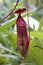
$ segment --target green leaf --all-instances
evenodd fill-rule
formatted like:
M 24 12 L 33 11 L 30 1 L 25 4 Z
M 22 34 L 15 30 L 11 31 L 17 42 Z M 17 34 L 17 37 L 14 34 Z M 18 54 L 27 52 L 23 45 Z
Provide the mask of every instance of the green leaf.
M 43 21 L 43 17 L 42 17 L 40 22 L 38 30 L 39 32 L 42 31 Z
M 17 48 L 17 46 L 16 37 L 17 39 L 16 35 L 15 35 L 11 33 L 7 36 L 8 42 L 9 40 L 11 47 L 12 45 L 13 50 L 16 50 Z
M 15 55 L 20 57 L 21 58 L 23 57 L 19 54 L 5 47 L 1 44 L 0 43 L 0 48 L 11 53 L 15 54 Z
M 29 49 L 28 50 L 28 54 L 26 58 L 25 60 L 24 58 L 24 61 L 30 63 L 28 62 L 33 63 L 35 64 L 33 65 L 43 65 L 43 50 L 37 47 L 34 47 L 35 45 L 42 46 L 40 40 L 39 41 L 36 37 L 35 39 L 30 41 Z
M 0 27 L 0 32 L 9 27 L 14 24 L 15 24 L 16 21 L 15 18 L 12 19 L 6 22 L 1 26 Z
M 7 42 L 4 36 L 0 33 L 0 43 L 1 43 L 5 46 L 7 46 Z
M 0 57 L 12 58 L 16 60 L 19 60 L 19 57 L 14 55 L 8 54 L 0 54 Z
M 7 48 L 1 44 L 0 43 L 0 48 L 6 51 L 17 55 L 17 53 L 13 51 L 8 48 Z
M 43 33 L 39 32 L 30 32 L 30 36 L 40 39 L 42 39 L 43 41 Z
M 4 22 L 2 26 L 0 26 L 0 32 L 9 27 L 15 24 L 16 22 L 16 18 L 14 18 L 10 20 L 5 22 L 5 24 Z M 24 15 L 22 15 L 24 19 L 27 15 L 27 14 L 26 12 Z M 33 11 L 29 11 L 28 14 L 31 14 L 35 11 L 31 10 Z
M 40 46 L 41 45 L 40 41 L 38 39 L 34 39 L 36 40 L 31 41 L 30 51 L 33 58 L 37 65 L 43 65 L 43 50 L 37 47 L 35 47 L 33 46 L 37 44 L 38 46 L 40 42 Z

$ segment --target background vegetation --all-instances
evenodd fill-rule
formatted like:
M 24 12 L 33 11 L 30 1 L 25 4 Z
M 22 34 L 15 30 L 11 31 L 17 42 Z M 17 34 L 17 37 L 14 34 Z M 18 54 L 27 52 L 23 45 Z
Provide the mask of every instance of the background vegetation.
M 32 29 L 30 26 L 30 37 L 31 37 L 30 41 L 30 45 L 28 50 L 28 54 L 26 58 L 27 59 L 23 59 L 23 57 L 19 54 L 21 53 L 18 53 L 16 49 L 17 49 L 17 37 L 15 33 L 16 32 L 15 28 L 16 18 L 17 14 L 16 16 L 12 14 L 7 18 L 4 20 L 3 21 L 3 22 L 0 22 L 0 60 L 0 65 L 18 65 L 18 61 L 21 61 L 21 65 L 43 65 L 43 0 L 28 0 L 29 6 L 28 4 L 29 8 L 29 11 L 28 12 L 29 16 L 33 17 L 35 19 L 39 22 L 39 26 L 37 31 L 36 32 L 35 27 L 34 25 Z M 0 0 L 0 21 L 1 21 L 1 18 L 2 20 L 4 16 L 9 12 L 10 12 L 10 10 L 14 7 L 17 0 Z M 26 0 L 20 0 L 20 1 L 16 9 L 22 8 L 27 6 L 25 4 L 26 2 Z M 26 13 L 21 16 L 24 18 L 27 16 L 27 13 Z M 29 35 L 29 32 L 28 33 Z

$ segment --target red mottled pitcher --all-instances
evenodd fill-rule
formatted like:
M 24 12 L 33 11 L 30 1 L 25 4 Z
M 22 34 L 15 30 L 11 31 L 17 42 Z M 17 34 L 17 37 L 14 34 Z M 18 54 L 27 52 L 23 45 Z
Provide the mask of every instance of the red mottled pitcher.
M 21 13 L 27 10 L 24 8 L 23 9 L 19 9 L 16 11 L 14 12 L 16 13 L 20 14 L 19 15 L 16 22 L 17 30 L 17 46 L 20 53 L 23 57 L 26 57 L 27 55 L 28 48 L 29 44 L 29 40 L 27 34 L 26 23 L 22 17 L 21 18 Z

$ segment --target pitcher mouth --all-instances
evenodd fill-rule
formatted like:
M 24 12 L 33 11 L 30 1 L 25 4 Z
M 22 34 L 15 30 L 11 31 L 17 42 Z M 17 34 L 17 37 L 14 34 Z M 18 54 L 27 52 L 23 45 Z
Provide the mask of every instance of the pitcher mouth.
M 26 11 L 28 9 L 25 8 L 21 8 L 23 9 L 19 9 L 15 11 L 15 13 L 20 14 Z

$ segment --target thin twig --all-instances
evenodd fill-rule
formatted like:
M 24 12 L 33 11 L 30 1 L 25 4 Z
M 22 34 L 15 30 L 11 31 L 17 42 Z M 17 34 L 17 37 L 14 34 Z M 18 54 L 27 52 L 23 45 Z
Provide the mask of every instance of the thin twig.
M 5 16 L 0 22 L 1 22 L 5 19 L 11 14 L 12 14 L 12 13 L 16 8 L 19 2 L 19 0 L 17 0 L 15 7 L 6 15 Z
M 29 20 L 28 9 L 28 0 L 26 0 L 26 4 L 27 10 L 27 16 L 28 26 L 29 36 L 29 40 L 30 38 L 30 31 L 29 24 Z

